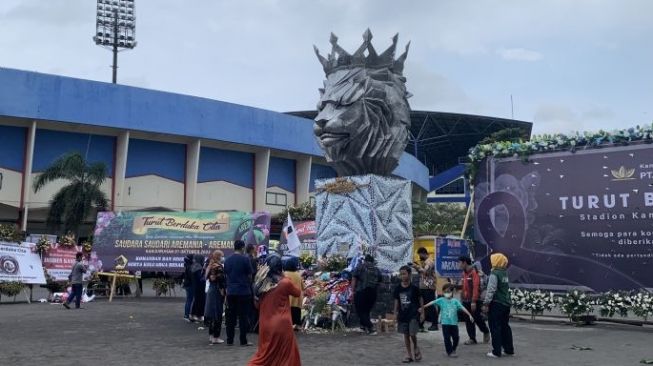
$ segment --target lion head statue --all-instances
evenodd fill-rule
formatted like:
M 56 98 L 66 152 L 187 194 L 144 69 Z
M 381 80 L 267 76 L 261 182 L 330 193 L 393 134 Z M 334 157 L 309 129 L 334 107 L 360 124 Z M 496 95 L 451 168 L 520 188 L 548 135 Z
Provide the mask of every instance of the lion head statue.
M 393 36 L 393 44 L 383 54 L 377 54 L 371 43 L 371 33 L 368 29 L 363 36 L 365 43 L 353 54 L 349 54 L 337 45 L 337 38 L 332 33 L 331 40 L 333 51 L 326 58 L 322 57 L 316 47 L 315 51 L 325 71 L 326 78 L 317 107 L 318 113 L 314 121 L 314 132 L 319 144 L 325 153 L 327 161 L 331 163 L 340 176 L 361 175 L 365 174 L 390 175 L 396 167 L 408 141 L 408 131 L 410 127 L 410 109 L 407 99 L 410 95 L 405 86 L 406 80 L 402 73 L 408 49 L 395 61 L 395 52 L 398 36 Z

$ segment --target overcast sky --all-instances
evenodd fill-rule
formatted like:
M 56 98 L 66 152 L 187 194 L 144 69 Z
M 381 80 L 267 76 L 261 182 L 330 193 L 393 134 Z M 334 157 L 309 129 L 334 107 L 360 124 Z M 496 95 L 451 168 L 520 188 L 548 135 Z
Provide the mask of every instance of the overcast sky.
M 653 122 L 653 0 L 497 0 L 493 1 L 308 0 L 136 0 L 138 47 L 119 55 L 119 83 L 199 96 L 280 111 L 314 109 L 324 74 L 311 48 L 315 43 L 325 55 L 330 51 L 329 34 L 334 31 L 344 48 L 352 51 L 361 44 L 363 31 L 370 26 L 376 50 L 383 51 L 390 45 L 390 38 L 398 31 L 400 48 L 410 39 L 411 45 L 405 69 L 413 109 L 419 109 L 487 115 L 511 118 L 510 94 L 514 99 L 514 118 L 534 122 L 535 133 L 620 128 Z M 0 66 L 110 82 L 111 53 L 93 44 L 96 0 L 0 0 Z

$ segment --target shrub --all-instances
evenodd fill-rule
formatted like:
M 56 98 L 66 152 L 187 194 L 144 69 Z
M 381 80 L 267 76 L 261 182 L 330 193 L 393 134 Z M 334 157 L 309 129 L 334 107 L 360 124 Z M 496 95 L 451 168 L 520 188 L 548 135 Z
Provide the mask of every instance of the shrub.
M 616 313 L 623 317 L 626 317 L 631 306 L 631 300 L 629 294 L 614 292 L 611 291 L 603 294 L 598 298 L 597 303 L 599 307 L 600 312 L 601 316 L 613 317 Z
M 575 318 L 581 315 L 585 315 L 590 313 L 594 310 L 591 299 L 587 294 L 581 291 L 577 290 L 573 290 L 568 292 L 565 296 L 560 299 L 559 306 L 561 311 L 570 318 L 571 322 Z
M 11 224 L 0 224 L 0 241 L 7 242 L 18 243 L 22 243 L 23 237 L 19 231 L 17 230 L 15 225 Z
M 532 317 L 543 314 L 544 311 L 551 311 L 556 305 L 556 300 L 552 292 L 543 292 L 539 290 L 534 291 L 526 291 L 526 299 L 525 303 L 524 310 L 531 312 Z
M 22 283 L 13 281 L 14 282 L 4 282 L 0 283 L 0 294 L 11 297 L 14 297 L 18 295 L 23 290 L 24 286 Z
M 344 256 L 340 255 L 333 255 L 326 258 L 321 264 L 322 270 L 330 272 L 340 272 L 347 267 L 347 260 Z
M 644 290 L 640 290 L 637 294 L 631 295 L 630 300 L 630 304 L 632 312 L 637 316 L 642 318 L 647 321 L 649 316 L 653 316 L 653 294 Z
M 166 295 L 170 291 L 174 289 L 176 285 L 174 281 L 175 280 L 163 278 L 156 278 L 153 283 L 153 287 L 152 287 L 156 294 L 156 296 Z
M 274 221 L 281 223 L 285 222 L 289 213 L 293 221 L 314 221 L 316 218 L 316 206 L 310 202 L 306 202 L 296 206 L 290 206 L 277 215 L 274 216 Z

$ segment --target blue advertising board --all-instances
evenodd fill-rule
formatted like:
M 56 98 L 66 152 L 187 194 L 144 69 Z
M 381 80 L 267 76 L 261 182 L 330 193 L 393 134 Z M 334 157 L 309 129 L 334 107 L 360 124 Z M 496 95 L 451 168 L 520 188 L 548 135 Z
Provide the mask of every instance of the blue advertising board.
M 469 249 L 467 241 L 463 239 L 451 238 L 440 238 L 436 238 L 436 268 L 437 272 L 441 277 L 454 278 L 461 278 L 462 273 L 459 267 L 459 256 L 469 256 Z

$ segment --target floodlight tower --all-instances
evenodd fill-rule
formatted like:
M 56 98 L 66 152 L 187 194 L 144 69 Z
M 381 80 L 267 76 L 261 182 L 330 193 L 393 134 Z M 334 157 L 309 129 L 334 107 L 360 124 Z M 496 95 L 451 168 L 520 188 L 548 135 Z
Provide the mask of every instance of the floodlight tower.
M 117 63 L 118 59 L 117 55 L 120 50 L 128 49 L 132 49 L 136 46 L 135 35 L 135 0 L 97 0 L 97 9 L 96 33 L 93 39 L 97 45 L 110 49 L 113 53 L 113 70 L 112 81 L 115 85 L 117 81 Z

